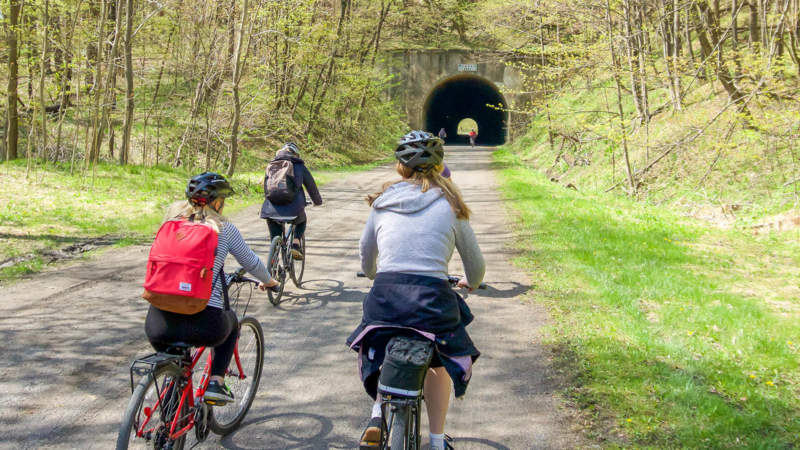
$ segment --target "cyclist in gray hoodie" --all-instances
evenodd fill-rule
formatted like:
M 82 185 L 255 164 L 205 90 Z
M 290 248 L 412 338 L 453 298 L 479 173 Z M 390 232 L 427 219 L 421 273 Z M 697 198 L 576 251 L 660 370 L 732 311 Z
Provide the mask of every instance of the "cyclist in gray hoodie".
M 458 398 L 464 394 L 471 375 L 471 366 L 480 354 L 464 328 L 472 321 L 472 315 L 462 297 L 451 288 L 448 282 L 448 264 L 456 247 L 461 255 L 466 274 L 457 286 L 471 289 L 480 286 L 485 270 L 484 260 L 468 220 L 470 211 L 457 188 L 449 179 L 443 177 L 443 149 L 441 140 L 426 132 L 413 131 L 402 138 L 395 152 L 398 172 L 404 179 L 385 185 L 383 191 L 367 198 L 372 209 L 360 242 L 361 265 L 364 273 L 375 281 L 363 305 L 362 321 L 347 341 L 359 353 L 361 378 L 369 395 L 376 399 L 371 419 L 361 439 L 361 448 L 370 448 L 380 435 L 380 405 L 376 386 L 387 343 L 399 325 L 435 336 L 436 352 L 425 379 L 424 394 L 430 425 L 431 449 L 438 450 L 453 448 L 443 432 L 449 401 L 451 378 Z

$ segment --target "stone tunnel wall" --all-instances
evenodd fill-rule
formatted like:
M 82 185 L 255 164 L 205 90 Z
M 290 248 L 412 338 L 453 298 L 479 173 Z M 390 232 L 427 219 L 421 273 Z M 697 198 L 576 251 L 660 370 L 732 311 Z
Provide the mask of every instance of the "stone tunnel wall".
M 512 112 L 524 108 L 531 98 L 532 94 L 525 92 L 524 77 L 520 70 L 507 64 L 513 60 L 507 53 L 475 52 L 464 50 L 405 50 L 392 52 L 386 62 L 397 77 L 397 84 L 390 90 L 390 95 L 404 106 L 409 125 L 414 129 L 424 128 L 425 124 L 424 109 L 426 100 L 436 87 L 451 77 L 459 75 L 473 75 L 484 79 L 496 86 L 508 104 L 504 105 L 510 110 L 507 125 L 509 139 L 513 139 L 516 134 L 523 129 L 528 117 Z

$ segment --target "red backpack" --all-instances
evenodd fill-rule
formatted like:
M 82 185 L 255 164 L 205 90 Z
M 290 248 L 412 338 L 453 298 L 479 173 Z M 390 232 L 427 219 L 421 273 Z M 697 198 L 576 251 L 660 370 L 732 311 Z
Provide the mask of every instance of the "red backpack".
M 160 310 L 183 314 L 194 314 L 204 310 L 211 296 L 214 276 L 213 272 L 215 253 L 218 242 L 218 233 L 206 223 L 186 220 L 168 220 L 160 227 L 150 251 L 144 285 L 145 290 L 142 297 Z

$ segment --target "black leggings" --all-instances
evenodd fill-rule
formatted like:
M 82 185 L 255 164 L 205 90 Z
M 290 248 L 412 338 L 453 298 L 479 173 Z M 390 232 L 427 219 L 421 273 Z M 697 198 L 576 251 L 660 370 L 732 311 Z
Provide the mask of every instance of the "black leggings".
M 145 325 L 146 334 L 151 344 L 156 351 L 163 351 L 171 344 L 181 342 L 197 346 L 213 347 L 213 353 L 211 375 L 223 376 L 232 358 L 238 336 L 238 319 L 233 311 L 225 311 L 219 308 L 207 307 L 202 311 L 193 315 L 178 314 L 160 310 L 151 305 L 148 312 Z
M 283 228 L 282 223 L 267 218 L 267 223 L 269 228 L 270 234 L 270 240 L 276 236 L 281 235 Z M 305 221 L 295 224 L 294 233 L 294 238 L 299 239 L 303 237 L 306 228 L 307 221 L 303 220 Z

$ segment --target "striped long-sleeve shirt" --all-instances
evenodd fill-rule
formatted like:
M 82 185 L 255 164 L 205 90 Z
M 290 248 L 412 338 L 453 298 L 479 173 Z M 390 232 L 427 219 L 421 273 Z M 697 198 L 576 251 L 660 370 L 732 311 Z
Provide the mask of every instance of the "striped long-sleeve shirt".
M 231 222 L 223 222 L 222 230 L 219 235 L 214 264 L 214 284 L 211 297 L 208 303 L 208 307 L 224 308 L 224 302 L 222 294 L 222 284 L 219 279 L 219 275 L 228 254 L 232 254 L 236 260 L 245 270 L 264 283 L 268 283 L 271 278 L 265 266 L 260 259 L 249 247 L 245 242 L 239 230 Z

